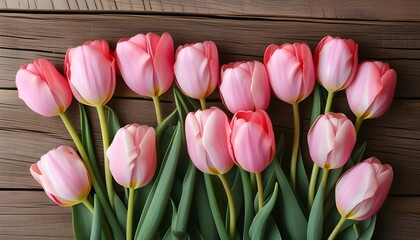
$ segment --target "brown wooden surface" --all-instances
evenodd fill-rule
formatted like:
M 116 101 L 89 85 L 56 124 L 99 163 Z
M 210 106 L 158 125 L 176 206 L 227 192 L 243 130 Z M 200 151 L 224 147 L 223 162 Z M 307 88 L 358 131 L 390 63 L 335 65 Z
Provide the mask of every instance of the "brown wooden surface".
M 72 144 L 59 118 L 44 118 L 30 111 L 18 97 L 14 82 L 14 77 L 18 68 L 36 58 L 45 57 L 52 61 L 61 69 L 66 49 L 92 39 L 107 39 L 113 47 L 118 39 L 142 32 L 170 32 L 176 44 L 213 39 L 219 47 L 221 64 L 231 61 L 255 59 L 261 60 L 266 46 L 272 43 L 295 42 L 307 42 L 313 50 L 324 35 L 338 35 L 353 39 L 360 44 L 360 58 L 387 61 L 397 70 L 398 78 L 395 100 L 387 114 L 379 119 L 366 121 L 362 128 L 361 139 L 368 141 L 366 157 L 375 156 L 392 165 L 396 174 L 390 197 L 379 214 L 375 239 L 417 239 L 420 234 L 420 173 L 420 37 L 420 2 L 414 0 L 398 1 L 343 1 L 323 0 L 315 2 L 298 0 L 286 1 L 265 0 L 261 1 L 196 1 L 180 0 L 174 1 L 142 0 L 0 0 L 0 239 L 72 239 L 70 209 L 55 206 L 45 195 L 29 173 L 29 166 L 50 149 L 62 144 Z M 120 80 L 115 97 L 109 104 L 119 113 L 122 123 L 138 122 L 151 125 L 155 124 L 152 101 L 133 94 Z M 290 137 L 293 124 L 290 106 L 273 99 L 269 109 L 277 133 L 284 133 Z M 349 113 L 343 93 L 338 95 L 332 109 Z M 167 114 L 173 106 L 171 93 L 164 96 L 164 109 Z M 77 107 L 74 103 L 69 112 L 71 120 L 78 125 Z M 307 130 L 309 123 L 309 113 L 304 113 L 303 128 Z M 308 111 L 311 103 L 307 102 L 302 105 L 304 111 Z M 220 105 L 217 95 L 213 95 L 214 104 Z M 97 129 L 95 129 L 96 141 L 100 140 Z M 305 141 L 302 150 L 306 150 Z

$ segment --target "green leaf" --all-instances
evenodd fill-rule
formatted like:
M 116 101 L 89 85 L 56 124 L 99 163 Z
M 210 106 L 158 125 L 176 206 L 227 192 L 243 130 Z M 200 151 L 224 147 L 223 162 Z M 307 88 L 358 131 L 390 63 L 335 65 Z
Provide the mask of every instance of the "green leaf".
M 119 197 L 118 197 L 115 193 L 114 198 L 115 211 L 117 219 L 120 225 L 123 229 L 127 229 L 126 228 L 127 210 L 126 207 Z
M 320 186 L 315 197 L 310 213 L 308 221 L 307 235 L 307 239 L 318 240 L 322 239 L 323 229 L 323 216 L 324 192 L 321 186 Z
M 249 234 L 249 229 L 252 223 L 253 218 L 255 214 L 254 212 L 253 201 L 251 185 L 249 175 L 246 171 L 245 171 L 241 169 L 239 171 L 241 175 L 242 184 L 243 188 L 244 200 L 244 222 L 243 239 L 250 239 Z
M 94 198 L 94 211 L 93 216 L 91 233 L 90 238 L 92 240 L 96 240 L 101 238 L 102 228 L 101 222 L 102 218 L 101 211 L 102 213 L 102 210 L 97 196 L 95 193 Z
M 306 171 L 305 172 L 305 167 L 303 163 L 302 157 L 300 149 L 299 149 L 297 161 L 297 175 L 296 190 L 298 195 L 301 202 L 305 202 L 305 204 L 308 200 L 309 183 Z
M 229 237 L 226 228 L 225 228 L 223 219 L 218 205 L 218 201 L 215 192 L 211 177 L 209 174 L 204 174 L 205 185 L 206 187 L 210 207 L 216 228 L 219 234 L 220 239 L 229 239 Z
M 376 220 L 377 216 L 375 213 L 370 219 L 370 223 L 366 229 L 364 229 L 360 235 L 359 239 L 362 240 L 368 240 L 372 238 L 375 228 L 376 224 Z
M 91 212 L 87 208 L 84 204 L 81 203 L 76 205 L 72 206 L 72 212 L 73 230 L 75 239 L 79 240 L 83 240 L 90 239 L 92 227 L 92 221 L 93 217 Z
M 279 229 L 277 225 L 272 216 L 269 216 L 267 220 L 267 227 L 266 232 L 264 238 L 264 239 L 271 240 L 282 240 L 281 234 Z
M 318 84 L 317 83 L 314 89 L 313 103 L 312 110 L 310 125 L 312 126 L 312 125 L 318 117 L 318 116 L 324 112 L 324 109 L 327 96 L 326 92 L 327 91 Z
M 115 112 L 108 106 L 106 106 L 108 114 L 107 115 L 107 125 L 109 133 L 109 140 L 111 143 L 116 133 L 121 127 L 117 116 Z
M 155 181 L 151 192 L 152 196 L 148 207 L 144 208 L 135 235 L 135 239 L 151 239 L 155 237 L 167 205 L 172 187 L 179 155 L 181 144 L 181 135 L 179 123 L 172 138 L 171 142 L 162 162 L 162 166 Z
M 278 184 L 275 184 L 274 190 L 272 196 L 264 206 L 256 215 L 253 220 L 249 230 L 250 239 L 264 239 L 265 230 L 267 225 L 268 224 L 266 224 L 272 210 L 273 210 L 275 203 L 277 199 L 278 191 Z
M 353 165 L 359 163 L 361 160 L 364 154 L 367 144 L 366 142 L 364 143 L 352 152 L 351 158 Z
M 166 117 L 156 128 L 156 138 L 159 143 L 161 138 L 161 137 L 165 132 L 167 130 L 175 116 L 177 115 L 177 110 L 174 110 L 171 114 Z

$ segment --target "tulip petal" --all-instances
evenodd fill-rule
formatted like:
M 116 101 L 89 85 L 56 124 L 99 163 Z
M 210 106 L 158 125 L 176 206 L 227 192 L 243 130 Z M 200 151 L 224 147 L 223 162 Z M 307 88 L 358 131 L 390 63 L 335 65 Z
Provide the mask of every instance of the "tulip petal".
M 331 155 L 329 156 L 327 164 L 333 169 L 339 168 L 343 167 L 350 157 L 352 151 L 356 142 L 356 132 L 354 126 L 350 120 L 346 120 L 337 130 L 335 137 L 334 144 L 334 148 Z
M 155 89 L 155 95 L 159 96 L 168 90 L 171 86 L 173 82 L 174 75 L 174 71 L 173 67 L 174 63 L 174 46 L 172 38 L 169 33 L 163 33 L 159 41 L 156 45 L 156 52 L 154 56 L 154 60 L 155 76 L 156 74 L 154 85 L 158 87 L 158 89 Z
M 254 102 L 255 107 L 255 110 L 260 110 L 258 109 L 266 110 L 269 104 L 270 100 L 270 87 L 268 77 L 266 70 L 264 66 L 261 62 L 255 61 L 254 62 L 254 67 L 252 77 L 251 90 Z
M 251 77 L 249 73 L 245 69 L 239 68 L 229 68 L 223 73 L 223 77 L 220 89 L 224 102 L 227 108 L 233 113 L 235 113 L 241 110 L 254 110 L 254 104 L 252 101 L 253 98 L 250 87 L 251 85 Z

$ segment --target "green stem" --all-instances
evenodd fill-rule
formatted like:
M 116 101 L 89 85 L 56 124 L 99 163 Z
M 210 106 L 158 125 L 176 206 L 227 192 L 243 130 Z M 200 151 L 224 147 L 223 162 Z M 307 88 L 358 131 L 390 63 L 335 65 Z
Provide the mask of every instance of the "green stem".
M 293 144 L 291 160 L 290 167 L 290 173 L 292 185 L 294 190 L 296 189 L 296 172 L 297 160 L 299 144 L 300 130 L 300 121 L 298 103 L 293 103 L 292 106 L 293 106 L 294 122 L 294 133 Z
M 338 234 L 346 220 L 346 219 L 343 215 L 340 220 L 337 224 L 330 236 L 329 235 L 328 240 L 334 240 Z
M 326 197 L 327 195 L 327 193 L 325 191 L 328 178 L 329 170 L 330 169 L 325 169 L 324 167 L 323 172 L 323 174 L 321 184 L 321 188 L 322 186 L 323 191 L 325 194 Z
M 200 98 L 199 101 L 200 101 L 201 109 L 203 110 L 207 109 L 205 98 Z
M 135 193 L 135 189 L 130 187 L 129 192 L 128 206 L 127 213 L 126 232 L 126 240 L 132 240 L 133 226 L 133 219 L 134 205 Z
M 162 117 L 162 113 L 161 108 L 160 101 L 158 96 L 153 96 L 152 98 L 153 100 L 155 111 L 156 112 L 157 124 L 160 125 L 163 119 Z
M 315 164 L 314 163 L 312 171 L 311 176 L 309 187 L 308 198 L 308 210 L 310 210 L 312 206 L 314 200 L 316 184 L 317 179 L 319 170 L 319 167 Z
M 334 92 L 332 92 L 328 91 L 327 101 L 326 104 L 324 113 L 326 113 L 330 112 L 330 109 L 331 107 L 334 94 Z
M 257 182 L 258 195 L 259 205 L 259 209 L 260 211 L 263 207 L 264 203 L 264 194 L 263 183 L 261 173 L 255 173 L 256 178 Z
M 107 156 L 106 152 L 109 146 L 109 137 L 106 119 L 103 106 L 98 106 L 96 107 L 98 114 L 102 135 L 103 146 L 104 168 L 107 192 L 109 201 L 112 209 L 114 209 L 114 196 L 113 181 L 109 166 L 109 160 Z
M 228 200 L 230 217 L 229 218 L 230 221 L 229 230 L 230 239 L 235 239 L 236 219 L 236 212 L 233 195 L 231 189 L 231 188 L 225 176 L 220 174 L 218 175 L 222 183 L 226 193 Z
M 357 117 L 355 124 L 355 128 L 357 134 L 359 130 L 363 121 L 363 119 L 359 117 Z
M 85 198 L 82 202 L 90 211 L 93 215 L 94 212 L 94 208 L 92 204 L 88 199 L 89 198 Z

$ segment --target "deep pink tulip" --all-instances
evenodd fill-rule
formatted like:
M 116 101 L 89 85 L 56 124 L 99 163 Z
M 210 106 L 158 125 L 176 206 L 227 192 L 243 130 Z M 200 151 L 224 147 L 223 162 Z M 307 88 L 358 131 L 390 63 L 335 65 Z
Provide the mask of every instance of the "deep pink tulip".
M 251 111 L 260 109 L 264 110 L 268 107 L 270 100 L 270 90 L 268 78 L 264 65 L 260 62 L 256 61 L 251 61 L 249 62 L 234 62 L 222 66 L 221 71 L 221 77 L 220 92 L 225 105 L 230 112 L 235 113 L 241 110 L 244 111 Z
M 229 152 L 230 147 L 229 138 L 231 131 L 228 119 L 225 113 L 216 107 L 212 107 L 205 110 L 199 110 L 194 113 L 192 112 L 187 115 L 185 122 L 185 129 L 187 148 L 190 157 L 195 166 L 201 171 L 208 174 L 223 174 L 229 171 L 232 167 L 234 163 Z
M 40 59 L 36 60 L 26 66 L 22 66 L 16 74 L 16 84 L 19 96 L 26 104 L 30 109 L 39 114 L 47 117 L 56 116 L 66 111 L 72 100 L 72 94 L 68 82 L 64 76 L 59 73 L 52 63 L 45 59 Z
M 151 181 L 155 173 L 157 161 L 156 156 L 156 145 L 155 132 L 154 128 L 144 125 L 134 124 L 130 124 L 118 130 L 110 146 L 106 152 L 110 162 L 110 170 L 116 182 L 121 185 L 128 188 L 139 188 L 144 186 Z
M 308 133 L 308 144 L 311 158 L 317 166 L 327 169 L 332 169 L 341 168 L 348 160 L 354 147 L 356 140 L 356 132 L 352 123 L 344 114 L 330 112 L 324 115 L 320 115 L 313 124 Z
M 264 61 L 269 77 L 271 88 L 277 98 L 290 104 L 298 103 L 300 102 L 310 95 L 313 90 L 315 83 L 315 74 L 311 51 L 307 44 L 294 43 L 294 44 L 285 43 L 280 46 L 273 44 L 267 47 L 264 56 Z
M 84 104 L 92 106 L 103 106 L 110 100 L 114 92 L 116 83 L 115 66 L 115 62 L 114 58 L 110 53 L 108 43 L 104 40 L 97 40 L 93 41 L 87 41 L 81 46 L 74 48 L 68 48 L 65 59 L 65 66 L 64 66 L 73 94 L 78 101 Z
M 359 118 L 366 119 L 379 117 L 384 114 L 391 104 L 394 94 L 397 76 L 394 69 L 390 69 L 387 63 L 377 61 L 371 62 L 367 61 L 360 64 L 356 73 L 356 75 L 353 81 L 346 90 L 347 99 L 352 112 Z
M 377 212 L 383 204 L 388 194 L 393 178 L 393 171 L 391 166 L 387 164 L 383 165 L 377 158 L 372 157 L 354 166 L 341 176 L 337 183 L 335 192 L 336 204 L 337 208 L 341 215 L 348 219 L 359 220 L 359 221 L 367 219 Z
M 316 49 L 314 57 L 315 69 L 319 83 L 330 92 L 336 92 L 345 89 L 352 81 L 356 72 L 358 60 L 358 46 L 352 39 L 343 39 L 338 37 L 326 36 L 321 40 Z
M 206 41 L 202 43 L 188 44 L 178 47 L 174 67 L 174 72 L 176 77 L 176 81 L 181 90 L 188 96 L 197 99 L 203 99 L 213 92 L 218 84 L 219 80 L 219 64 L 217 47 L 213 41 Z
M 52 150 L 41 157 L 41 159 L 36 163 L 31 165 L 30 172 L 35 179 L 43 188 L 48 197 L 60 206 L 71 206 L 79 203 L 86 199 L 91 189 L 91 181 L 87 170 L 83 162 L 74 150 L 67 146 L 61 146 Z
M 134 37 L 121 39 L 116 46 L 115 56 L 118 67 L 122 77 L 131 90 L 140 95 L 152 97 L 156 97 L 162 95 L 172 86 L 174 75 L 173 64 L 174 66 L 174 48 L 173 41 L 169 33 L 164 33 L 160 36 L 154 33 L 148 33 L 146 34 L 138 34 Z
M 263 171 L 271 162 L 274 156 L 275 150 L 275 139 L 271 121 L 267 113 L 263 110 L 257 110 L 256 112 L 246 111 L 240 111 L 235 114 L 231 122 L 231 126 L 232 130 L 231 139 L 232 148 L 230 153 L 236 164 L 240 167 L 249 172 L 258 173 Z

